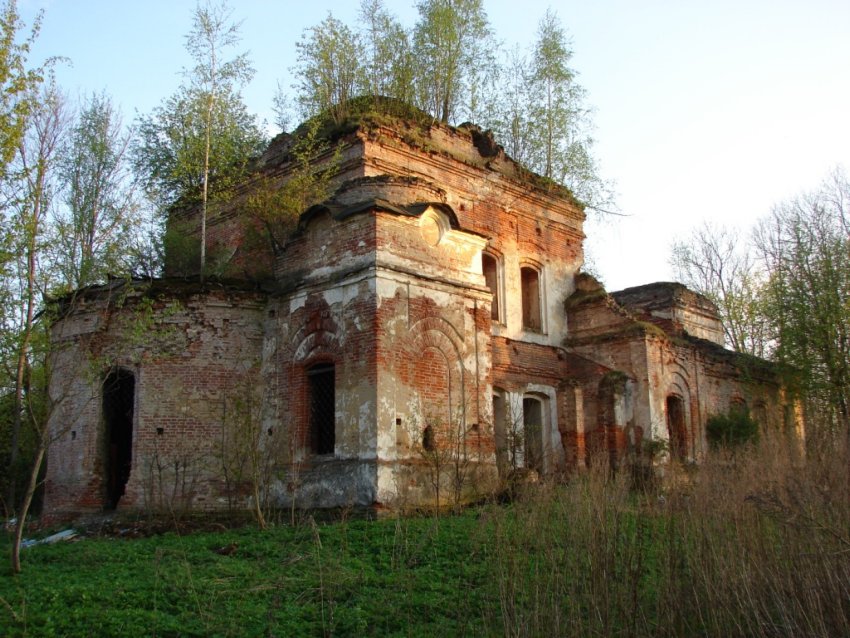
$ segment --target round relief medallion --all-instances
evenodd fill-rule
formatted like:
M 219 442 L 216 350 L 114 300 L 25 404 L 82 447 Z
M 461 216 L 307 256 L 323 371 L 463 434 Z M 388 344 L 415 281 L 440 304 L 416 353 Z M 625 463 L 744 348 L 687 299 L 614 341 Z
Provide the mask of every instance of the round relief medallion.
M 443 227 L 439 220 L 432 214 L 425 213 L 420 220 L 420 230 L 423 240 L 428 244 L 432 246 L 437 246 L 441 241 L 443 234 Z

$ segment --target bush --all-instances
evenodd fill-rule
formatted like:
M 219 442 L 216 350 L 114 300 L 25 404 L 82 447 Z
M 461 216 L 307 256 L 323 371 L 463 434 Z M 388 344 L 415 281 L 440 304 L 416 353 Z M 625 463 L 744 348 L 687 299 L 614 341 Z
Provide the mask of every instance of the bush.
M 744 408 L 734 408 L 726 414 L 719 414 L 709 417 L 706 424 L 706 435 L 709 443 L 715 447 L 731 447 L 757 441 L 759 433 L 757 422 L 751 418 L 748 411 Z

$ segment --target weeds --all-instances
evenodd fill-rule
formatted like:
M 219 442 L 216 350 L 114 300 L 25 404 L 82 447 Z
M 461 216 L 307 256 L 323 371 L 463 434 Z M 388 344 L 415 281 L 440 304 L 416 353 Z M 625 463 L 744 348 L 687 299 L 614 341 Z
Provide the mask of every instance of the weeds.
M 418 636 L 422 635 L 543 636 L 732 636 L 773 637 L 850 635 L 850 494 L 846 480 L 847 454 L 840 445 L 810 446 L 805 462 L 781 439 L 764 435 L 758 443 L 729 454 L 717 449 L 699 468 L 668 467 L 663 483 L 636 492 L 630 471 L 612 474 L 606 466 L 593 467 L 564 485 L 530 485 L 509 505 L 485 505 L 454 516 L 393 518 L 373 522 L 348 519 L 323 526 L 306 516 L 299 525 L 156 537 L 131 541 L 90 538 L 76 544 L 40 546 L 27 550 L 28 569 L 21 577 L 0 576 L 0 624 L 8 636 L 84 635 L 93 627 L 105 635 L 299 635 Z M 224 556 L 214 550 L 224 545 L 235 549 Z
M 487 626 L 505 636 L 569 635 L 574 636 L 833 636 L 850 634 L 850 498 L 844 470 L 848 461 L 840 446 L 829 446 L 830 454 L 810 454 L 806 464 L 794 455 L 795 447 L 780 437 L 765 436 L 763 441 L 736 452 L 716 451 L 698 468 L 687 471 L 676 466 L 669 468 L 664 493 L 629 491 L 624 475 L 611 477 L 604 469 L 596 467 L 567 486 L 542 490 L 530 500 L 496 512 L 491 522 L 494 530 L 489 567 L 498 586 L 499 614 L 488 614 Z

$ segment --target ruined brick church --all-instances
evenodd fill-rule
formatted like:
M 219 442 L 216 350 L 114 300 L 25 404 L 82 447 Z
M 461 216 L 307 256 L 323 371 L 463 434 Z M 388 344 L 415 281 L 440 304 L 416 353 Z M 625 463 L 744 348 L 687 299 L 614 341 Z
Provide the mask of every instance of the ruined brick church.
M 51 434 L 44 511 L 55 513 L 119 507 L 214 509 L 246 505 L 254 490 L 270 505 L 404 507 L 492 494 L 517 469 L 555 478 L 597 462 L 617 463 L 653 442 L 664 442 L 670 460 L 697 461 L 706 451 L 706 419 L 742 406 L 765 428 L 800 428 L 799 414 L 770 364 L 723 349 L 723 328 L 712 302 L 676 283 L 658 283 L 610 293 L 582 270 L 585 213 L 572 194 L 522 169 L 479 129 L 366 118 L 338 135 L 334 153 L 331 196 L 301 214 L 296 226 L 271 250 L 260 219 L 246 213 L 252 191 L 286 184 L 295 169 L 287 135 L 274 140 L 246 183 L 209 212 L 206 233 L 213 274 L 201 281 L 184 248 L 200 236 L 199 210 L 175 211 L 169 225 L 193 241 L 169 243 L 164 279 L 117 281 L 83 290 L 66 299 L 52 330 Z

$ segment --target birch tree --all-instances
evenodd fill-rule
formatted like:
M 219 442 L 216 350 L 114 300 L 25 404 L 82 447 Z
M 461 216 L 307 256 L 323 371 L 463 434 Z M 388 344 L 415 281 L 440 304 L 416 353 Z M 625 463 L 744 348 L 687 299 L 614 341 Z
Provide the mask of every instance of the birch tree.
M 465 105 L 474 111 L 472 91 L 486 83 L 485 77 L 492 59 L 494 44 L 491 31 L 482 0 L 421 0 L 416 4 L 420 16 L 413 30 L 413 49 L 416 68 L 416 85 L 419 91 L 418 106 L 443 123 L 453 123 Z
M 191 69 L 184 70 L 185 84 L 150 115 L 139 118 L 138 134 L 133 147 L 133 164 L 149 195 L 164 210 L 179 201 L 188 205 L 197 203 L 201 209 L 199 270 L 202 279 L 206 265 L 206 228 L 209 202 L 223 194 L 246 173 L 248 160 L 260 151 L 264 140 L 254 117 L 248 113 L 239 91 L 253 77 L 253 70 L 245 53 L 226 59 L 228 52 L 240 42 L 239 24 L 231 21 L 231 11 L 225 4 L 215 5 L 208 3 L 195 8 L 192 28 L 186 39 L 186 48 L 195 62 Z
M 85 99 L 75 119 L 67 142 L 62 147 L 57 174 L 63 188 L 63 205 L 55 212 L 53 252 L 58 276 L 67 289 L 76 289 L 105 279 L 107 275 L 127 272 L 132 252 L 133 223 L 138 221 L 138 207 L 130 181 L 128 161 L 129 133 L 123 129 L 120 116 L 109 98 L 102 93 Z
M 44 68 L 27 68 L 27 59 L 32 44 L 38 34 L 40 25 L 40 16 L 36 21 L 25 40 L 20 41 L 20 33 L 26 27 L 18 15 L 16 0 L 7 0 L 0 9 L 0 176 L 4 173 L 5 169 L 15 156 L 24 133 L 27 117 L 34 106 L 32 100 L 34 96 L 33 89 L 41 84 Z
M 32 98 L 33 108 L 29 115 L 26 128 L 11 165 L 10 179 L 5 183 L 8 206 L 8 230 L 13 238 L 8 256 L 13 262 L 7 264 L 7 283 L 15 286 L 13 314 L 7 314 L 5 329 L 10 337 L 14 371 L 14 404 L 12 417 L 9 465 L 13 469 L 18 465 L 19 443 L 24 423 L 31 422 L 39 434 L 40 440 L 29 485 L 18 518 L 22 526 L 36 486 L 36 479 L 46 446 L 34 404 L 32 372 L 40 366 L 33 361 L 34 346 L 37 336 L 36 316 L 42 295 L 46 289 L 44 263 L 47 219 L 56 188 L 56 165 L 60 144 L 67 125 L 65 98 L 51 81 Z M 12 473 L 8 487 L 7 502 L 11 507 L 16 501 L 16 475 Z

